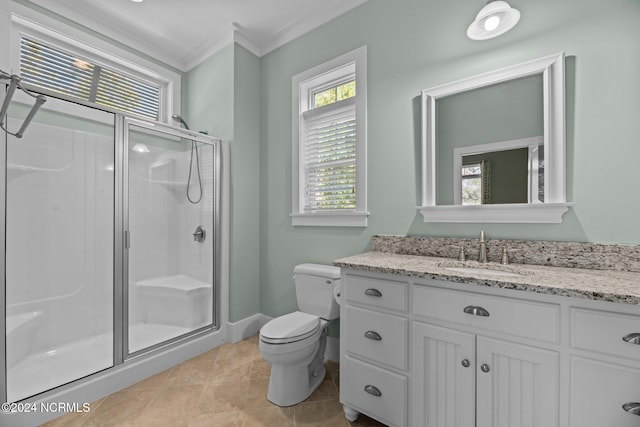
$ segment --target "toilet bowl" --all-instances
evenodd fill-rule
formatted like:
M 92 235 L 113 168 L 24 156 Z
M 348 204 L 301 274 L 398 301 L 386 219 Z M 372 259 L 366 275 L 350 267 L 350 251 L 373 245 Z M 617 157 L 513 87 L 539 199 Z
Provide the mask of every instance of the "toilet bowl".
M 326 327 L 330 321 L 339 317 L 339 307 L 334 297 L 334 288 L 339 285 L 340 270 L 336 267 L 313 264 L 301 264 L 294 269 L 294 278 L 299 310 L 273 319 L 263 326 L 260 331 L 259 348 L 262 356 L 271 366 L 271 371 L 267 399 L 278 406 L 291 406 L 308 398 L 322 382 L 326 374 L 323 364 L 326 345 Z

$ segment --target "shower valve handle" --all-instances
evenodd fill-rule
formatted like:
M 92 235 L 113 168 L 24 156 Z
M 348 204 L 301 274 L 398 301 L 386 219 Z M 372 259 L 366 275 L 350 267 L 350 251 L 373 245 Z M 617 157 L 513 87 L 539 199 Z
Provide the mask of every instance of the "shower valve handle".
M 204 227 L 202 226 L 198 226 L 193 234 L 194 241 L 199 242 L 201 243 L 205 241 L 206 237 L 206 231 Z

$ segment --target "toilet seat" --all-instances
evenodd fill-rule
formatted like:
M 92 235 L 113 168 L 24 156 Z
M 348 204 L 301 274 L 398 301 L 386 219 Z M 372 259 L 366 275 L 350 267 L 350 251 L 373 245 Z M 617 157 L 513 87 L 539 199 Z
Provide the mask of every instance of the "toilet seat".
M 278 317 L 270 321 L 261 328 L 260 333 L 260 341 L 271 344 L 286 344 L 301 341 L 315 334 L 321 327 L 320 317 L 303 312 L 297 311 L 292 313 Z

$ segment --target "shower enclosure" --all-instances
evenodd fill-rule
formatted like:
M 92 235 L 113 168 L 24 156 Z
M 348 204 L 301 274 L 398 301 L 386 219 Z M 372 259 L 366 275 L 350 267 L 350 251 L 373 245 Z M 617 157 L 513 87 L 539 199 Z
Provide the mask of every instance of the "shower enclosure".
M 84 378 L 108 373 L 218 331 L 220 327 L 220 222 L 222 141 L 175 127 L 131 118 L 50 97 L 20 139 L 3 132 L 0 160 L 7 174 L 0 182 L 5 192 L 4 275 L 0 311 L 5 328 L 4 352 L 0 352 L 0 401 L 13 402 L 28 399 Z M 19 127 L 30 108 L 18 97 L 11 103 L 5 124 L 10 129 Z

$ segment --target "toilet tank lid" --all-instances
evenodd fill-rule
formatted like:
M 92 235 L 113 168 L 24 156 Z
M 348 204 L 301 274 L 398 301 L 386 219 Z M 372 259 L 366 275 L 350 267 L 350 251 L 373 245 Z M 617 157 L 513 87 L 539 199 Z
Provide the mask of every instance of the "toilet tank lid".
M 294 274 L 306 274 L 316 276 L 329 278 L 336 279 L 340 278 L 340 268 L 335 266 L 307 263 L 297 265 L 294 269 Z

